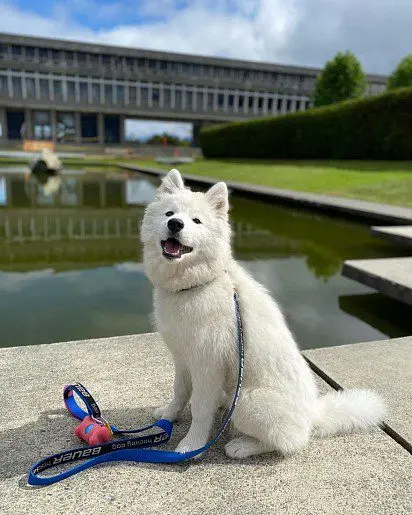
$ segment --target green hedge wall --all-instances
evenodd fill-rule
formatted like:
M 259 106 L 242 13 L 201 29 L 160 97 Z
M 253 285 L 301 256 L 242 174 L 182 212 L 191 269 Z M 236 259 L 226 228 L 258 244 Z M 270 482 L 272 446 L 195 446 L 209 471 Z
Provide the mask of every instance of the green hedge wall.
M 232 158 L 317 159 L 357 159 L 412 160 L 412 88 L 404 88 L 372 98 L 350 101 L 304 112 L 243 122 L 235 122 L 201 130 L 200 141 L 204 156 L 210 158 Z

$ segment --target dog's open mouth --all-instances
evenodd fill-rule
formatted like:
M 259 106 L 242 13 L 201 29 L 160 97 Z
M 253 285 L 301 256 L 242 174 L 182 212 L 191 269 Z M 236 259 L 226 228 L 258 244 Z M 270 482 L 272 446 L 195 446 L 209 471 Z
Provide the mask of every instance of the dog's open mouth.
M 166 240 L 162 240 L 161 245 L 163 250 L 163 254 L 166 258 L 170 259 L 174 259 L 179 258 L 184 254 L 189 253 L 193 250 L 193 248 L 181 244 L 177 239 L 173 238 L 169 238 Z

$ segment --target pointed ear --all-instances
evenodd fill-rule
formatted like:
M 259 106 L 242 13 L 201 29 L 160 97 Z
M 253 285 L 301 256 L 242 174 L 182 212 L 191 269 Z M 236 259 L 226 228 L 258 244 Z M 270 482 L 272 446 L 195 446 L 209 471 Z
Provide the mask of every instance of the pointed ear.
M 229 209 L 228 190 L 226 184 L 223 182 L 219 182 L 211 187 L 206 193 L 206 197 L 215 210 L 221 215 L 226 215 Z
M 158 194 L 160 195 L 167 194 L 171 194 L 176 192 L 180 189 L 184 189 L 184 184 L 183 180 L 179 171 L 173 168 L 162 180 L 161 184 L 158 189 Z

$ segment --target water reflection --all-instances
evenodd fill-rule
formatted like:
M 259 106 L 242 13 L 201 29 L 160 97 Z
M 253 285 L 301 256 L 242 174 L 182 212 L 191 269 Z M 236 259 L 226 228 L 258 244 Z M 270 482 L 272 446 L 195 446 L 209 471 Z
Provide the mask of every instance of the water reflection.
M 35 182 L 26 183 L 22 174 L 10 173 L 0 177 L 0 322 L 2 329 L 2 345 L 21 345 L 125 334 L 150 331 L 151 287 L 142 270 L 138 229 L 145 206 L 154 196 L 158 180 L 118 172 L 98 173 L 71 170 L 63 174 L 60 190 L 46 199 Z M 303 348 L 348 343 L 410 333 L 412 324 L 406 315 L 400 315 L 395 324 L 390 322 L 393 307 L 386 311 L 370 300 L 369 289 L 342 277 L 340 271 L 343 260 L 348 259 L 401 255 L 401 250 L 370 236 L 366 226 L 302 211 L 279 207 L 239 197 L 233 197 L 231 218 L 234 232 L 233 240 L 235 255 L 277 298 Z M 377 324 L 376 319 L 389 321 Z

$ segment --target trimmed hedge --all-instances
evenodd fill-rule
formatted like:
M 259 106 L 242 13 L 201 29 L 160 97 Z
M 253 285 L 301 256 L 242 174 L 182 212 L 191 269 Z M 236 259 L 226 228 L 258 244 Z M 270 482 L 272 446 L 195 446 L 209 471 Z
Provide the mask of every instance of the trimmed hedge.
M 354 159 L 412 160 L 412 88 L 404 88 L 372 98 L 345 102 L 304 112 L 280 116 L 222 125 L 201 130 L 200 141 L 204 156 L 210 158 L 263 158 L 286 159 Z

